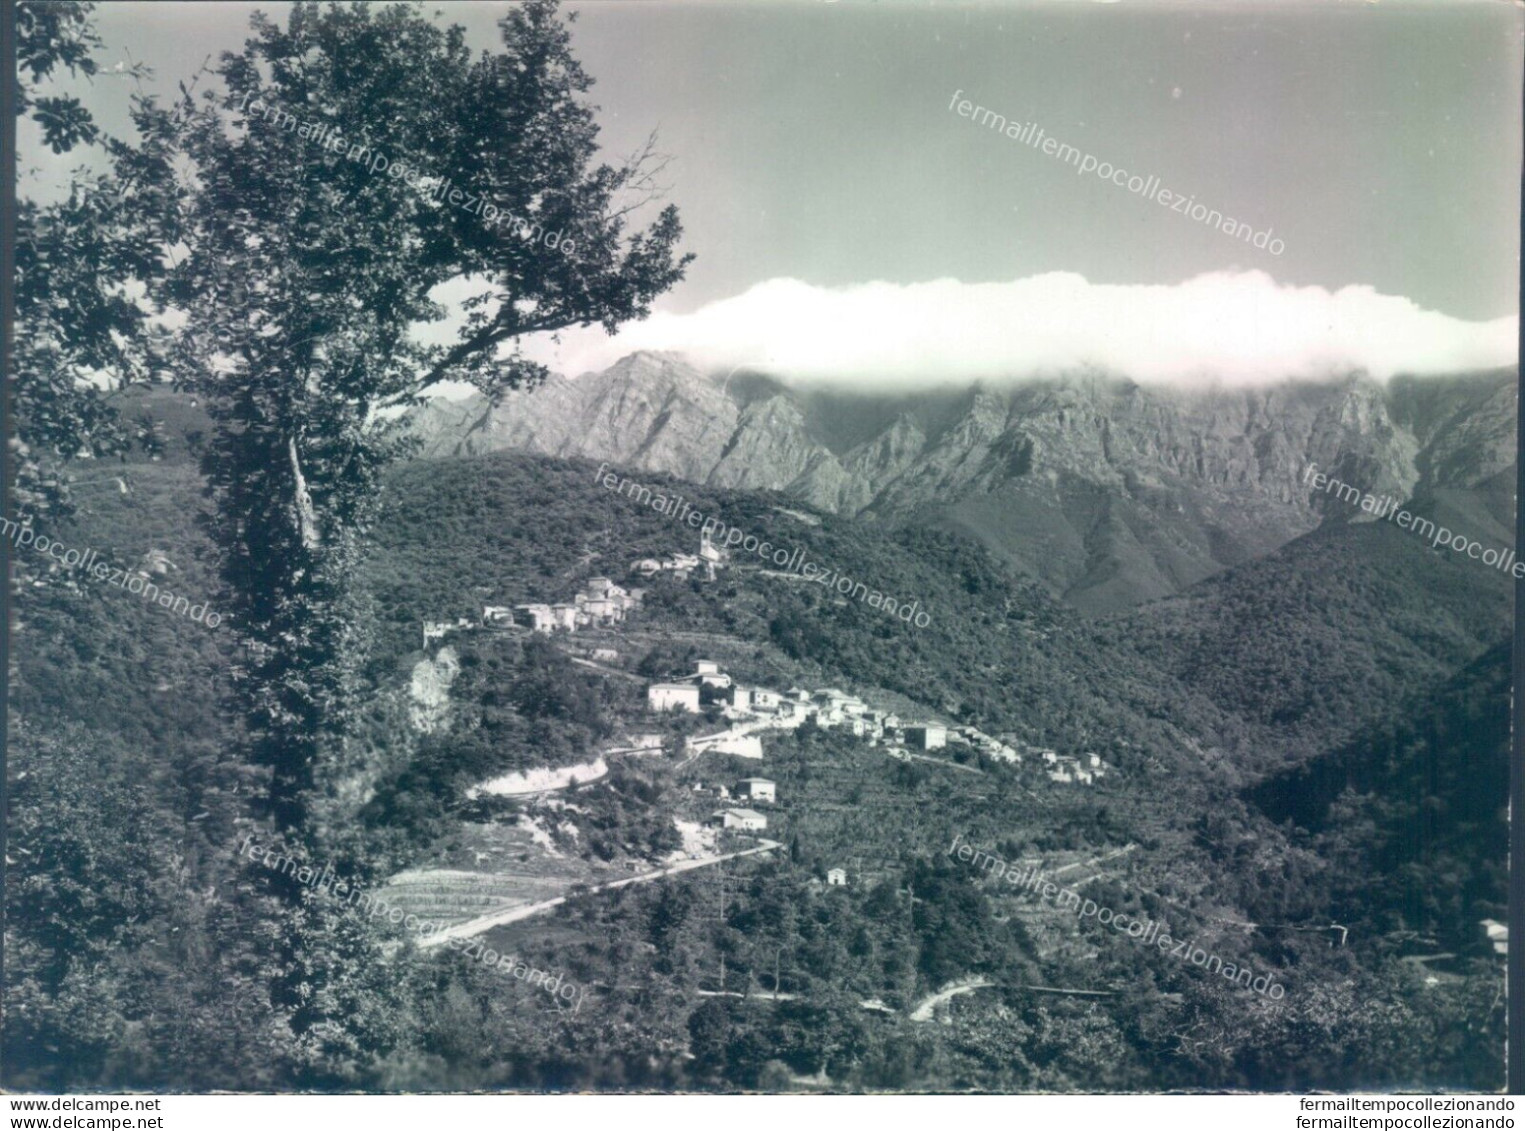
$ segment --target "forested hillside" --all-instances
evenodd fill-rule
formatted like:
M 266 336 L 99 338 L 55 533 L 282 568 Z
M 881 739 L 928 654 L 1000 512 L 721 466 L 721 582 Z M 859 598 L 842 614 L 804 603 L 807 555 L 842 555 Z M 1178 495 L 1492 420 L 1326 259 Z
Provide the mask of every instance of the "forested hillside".
M 294 910 L 268 894 L 269 875 L 236 855 L 246 837 L 268 838 L 257 804 L 264 772 L 240 762 L 241 738 L 221 700 L 239 665 L 222 635 L 123 591 L 54 577 L 22 594 L 11 789 L 34 814 L 13 826 L 9 932 L 14 968 L 7 1055 L 20 1083 L 41 1086 L 580 1087 L 779 1088 L 825 1079 L 847 1088 L 1338 1087 L 1497 1081 L 1498 969 L 1469 931 L 1501 901 L 1500 826 L 1486 804 L 1501 762 L 1501 652 L 1416 709 L 1445 667 L 1485 641 L 1502 599 L 1481 581 L 1462 598 L 1440 596 L 1422 547 L 1363 543 L 1381 531 L 1328 532 L 1196 592 L 1111 622 L 1090 623 L 957 537 L 860 525 L 770 498 L 649 478 L 712 515 L 921 607 L 932 619 L 920 628 L 796 578 L 768 575 L 737 552 L 717 580 L 657 578 L 624 626 L 606 634 L 624 677 L 576 663 L 568 641 L 461 635 L 444 728 L 424 734 L 410 721 L 410 675 L 439 648 L 421 649 L 421 622 L 479 617 L 482 605 L 561 600 L 596 573 L 623 578 L 632 560 L 694 548 L 697 533 L 594 482 L 595 465 L 505 454 L 403 468 L 390 478 L 368 575 L 373 703 L 345 766 L 332 767 L 324 840 L 340 873 L 376 885 L 401 868 L 483 872 L 479 859 L 513 844 L 513 868 L 582 868 L 589 881 L 649 869 L 677 844 L 674 821 L 708 814 L 694 786 L 763 770 L 781 791 L 767 831 L 781 851 L 609 893 L 573 888 L 555 913 L 487 932 L 488 944 L 565 974 L 589 993 L 576 1015 L 550 1014 L 532 990 L 452 954 L 396 948 L 396 930 L 310 895 Z M 708 654 L 749 684 L 847 687 L 911 715 L 971 724 L 1021 743 L 1099 752 L 1111 772 L 1093 787 L 1053 785 L 1040 769 L 960 756 L 905 763 L 836 731 L 769 738 L 763 765 L 721 755 L 624 763 L 558 802 L 468 798 L 470 785 L 500 771 L 580 762 L 629 731 L 657 730 L 676 742 L 703 725 L 647 717 L 641 688 Z M 188 469 L 162 461 L 131 468 L 131 493 L 104 492 L 60 536 L 129 561 L 162 550 L 185 592 L 213 597 Z M 1274 975 L 1287 994 L 1276 1002 L 1005 886 L 945 854 L 955 835 L 1004 859 L 1058 869 L 1100 905 L 1167 924 L 1174 936 Z M 1368 647 L 1424 631 L 1431 645 L 1376 647 L 1371 669 L 1286 667 L 1281 678 L 1231 687 L 1224 650 L 1253 672 L 1280 656 L 1343 655 L 1358 610 Z M 947 984 L 977 977 L 995 984 L 949 1000 L 951 1027 L 912 1021 L 912 1009 Z M 1416 974 L 1414 934 L 1463 952 L 1436 985 Z M 1438 591 L 1425 629 L 1391 595 L 1405 585 Z M 74 893 L 67 933 L 33 912 L 43 892 Z M 1299 759 L 1261 746 L 1275 726 L 1294 736 Z M 1310 769 L 1259 785 L 1263 768 L 1294 761 Z M 81 978 L 82 965 L 110 954 L 111 978 Z M 298 964 L 277 941 L 295 932 L 310 942 Z M 1450 1038 L 1464 1024 L 1492 1027 L 1487 1042 Z M 1315 929 L 1334 920 L 1351 928 L 1346 947 Z M 266 1048 L 237 1040 L 248 1024 L 272 1035 Z M 848 872 L 846 887 L 821 886 L 831 867 Z

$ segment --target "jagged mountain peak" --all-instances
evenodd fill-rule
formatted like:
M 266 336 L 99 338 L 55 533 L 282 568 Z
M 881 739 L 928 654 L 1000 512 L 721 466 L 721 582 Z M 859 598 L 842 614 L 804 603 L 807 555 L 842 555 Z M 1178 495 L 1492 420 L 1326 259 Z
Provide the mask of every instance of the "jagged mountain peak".
M 1405 380 L 1382 384 L 1361 373 L 1256 388 L 1144 386 L 1120 374 L 1086 370 L 1007 387 L 988 384 L 916 394 L 862 393 L 792 388 L 774 375 L 739 370 L 706 374 L 680 353 L 640 350 L 603 370 L 512 396 L 496 409 L 468 401 L 422 411 L 416 421 L 429 456 L 454 456 L 511 447 L 561 457 L 577 456 L 723 486 L 784 492 L 825 510 L 892 523 L 925 523 L 958 528 L 1085 607 L 1104 610 L 1167 594 L 1225 567 L 1269 552 L 1321 523 L 1328 500 L 1314 500 L 1301 476 L 1311 461 L 1366 490 L 1404 495 L 1439 486 L 1471 487 L 1490 480 L 1513 461 L 1514 374 L 1500 371 L 1453 382 Z
M 703 380 L 687 356 L 674 351 L 638 350 L 621 358 L 601 373 L 585 373 L 578 378 L 583 380 L 589 376 L 620 377 L 660 376 L 690 378 L 696 380 Z

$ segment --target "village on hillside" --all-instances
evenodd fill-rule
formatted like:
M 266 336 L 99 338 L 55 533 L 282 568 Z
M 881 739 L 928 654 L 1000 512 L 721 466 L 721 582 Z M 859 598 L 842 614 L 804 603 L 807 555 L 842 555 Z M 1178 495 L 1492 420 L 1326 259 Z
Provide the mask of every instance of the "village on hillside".
M 850 734 L 893 758 L 945 764 L 958 769 L 971 769 L 960 762 L 933 756 L 933 752 L 959 747 L 1011 766 L 1024 766 L 1024 756 L 1052 783 L 1091 785 L 1107 775 L 1108 767 L 1096 753 L 1068 754 L 1027 744 L 1014 735 L 992 736 L 974 727 L 924 719 L 908 719 L 835 687 L 778 689 L 741 684 L 713 660 L 700 659 L 693 671 L 650 682 L 646 688 L 646 707 L 655 718 L 675 714 L 703 715 L 725 721 L 725 728 L 710 734 L 685 736 L 679 753 L 689 762 L 706 752 L 756 759 L 764 758 L 763 735 L 808 726 Z M 617 630 L 632 611 L 640 609 L 646 589 L 618 584 L 608 576 L 593 576 L 564 602 L 484 606 L 480 617 L 423 623 L 424 648 L 453 634 L 486 631 L 524 632 L 560 639 L 588 629 Z M 666 574 L 678 580 L 714 581 L 729 564 L 727 551 L 714 545 L 702 530 L 698 554 L 677 551 L 666 557 L 638 559 L 628 567 L 631 577 L 644 581 Z M 561 770 L 512 775 L 481 787 L 491 793 L 529 793 L 562 788 L 601 777 L 607 770 L 602 755 L 596 762 Z M 664 748 L 661 735 L 641 735 L 601 752 L 605 755 L 661 753 Z M 717 814 L 717 821 L 725 828 L 765 829 L 767 819 L 753 811 L 739 818 Z M 619 649 L 593 646 L 577 661 L 592 667 L 619 662 Z

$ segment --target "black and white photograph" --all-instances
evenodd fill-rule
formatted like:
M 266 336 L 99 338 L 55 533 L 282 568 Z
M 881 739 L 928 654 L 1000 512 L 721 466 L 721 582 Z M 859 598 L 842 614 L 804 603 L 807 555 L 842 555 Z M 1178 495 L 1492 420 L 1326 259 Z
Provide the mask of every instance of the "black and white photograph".
M 4 551 L 8 564 L 0 1074 L 13 1127 L 166 1127 L 144 1095 L 559 1096 L 954 1096 L 1427 1096 L 1455 1128 L 1513 1127 L 1507 1078 L 1513 597 L 1525 574 L 1517 527 L 1523 5 L 1495 0 L 521 0 L 291 3 L 7 2 L 7 165 Z M 130 1121 L 56 1123 L 53 1096 L 138 1096 Z M 1359 1127 L 1327 1098 L 1253 1127 Z

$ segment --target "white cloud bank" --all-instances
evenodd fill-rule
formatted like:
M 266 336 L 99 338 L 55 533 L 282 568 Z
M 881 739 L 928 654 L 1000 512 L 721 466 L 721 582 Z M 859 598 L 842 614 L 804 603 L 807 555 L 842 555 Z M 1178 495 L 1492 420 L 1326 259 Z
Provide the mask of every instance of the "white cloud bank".
M 1071 273 L 1052 273 L 1004 283 L 967 284 L 951 278 L 907 285 L 876 283 L 826 289 L 791 279 L 774 279 L 688 314 L 657 314 L 610 337 L 598 329 L 566 332 L 560 345 L 536 341 L 525 351 L 568 376 L 603 368 L 636 349 L 681 351 L 704 369 L 756 368 L 790 381 L 891 389 L 1031 378 L 1092 366 L 1148 383 L 1244 385 L 1329 377 L 1361 369 L 1381 380 L 1398 373 L 1433 374 L 1513 365 L 1517 354 L 1517 318 L 1470 322 L 1422 309 L 1410 300 L 1354 285 L 1332 292 L 1319 287 L 1280 286 L 1264 272 L 1209 273 L 1176 285 L 1102 285 Z

